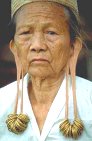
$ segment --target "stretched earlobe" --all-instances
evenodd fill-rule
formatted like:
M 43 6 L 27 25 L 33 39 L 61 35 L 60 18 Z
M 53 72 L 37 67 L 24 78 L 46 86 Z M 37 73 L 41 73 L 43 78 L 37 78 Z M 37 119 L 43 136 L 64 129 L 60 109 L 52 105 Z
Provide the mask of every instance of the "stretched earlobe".
M 17 91 L 15 105 L 13 114 L 9 114 L 6 121 L 7 126 L 9 131 L 10 131 L 16 134 L 20 134 L 26 130 L 28 123 L 30 119 L 29 119 L 28 115 L 23 114 L 23 79 L 24 75 L 23 72 L 22 63 L 19 58 L 18 55 L 16 47 L 15 48 L 14 43 L 12 40 L 10 43 L 10 48 L 14 55 L 15 59 L 16 66 L 17 70 Z M 21 96 L 21 102 L 20 107 L 21 111 L 20 109 L 20 114 L 17 113 L 18 107 L 19 96 Z M 19 89 L 21 74 L 22 76 L 22 93 L 20 93 L 20 87 Z
M 65 118 L 64 122 L 61 123 L 59 127 L 61 132 L 62 132 L 65 137 L 70 137 L 74 139 L 78 139 L 78 138 L 82 133 L 84 129 L 84 126 L 82 120 L 81 122 L 81 118 L 80 120 L 78 116 L 77 106 L 76 91 L 76 67 L 78 56 L 82 47 L 82 44 L 80 40 L 76 39 L 76 42 L 74 44 L 74 48 L 73 53 L 67 65 L 66 70 L 66 103 L 65 114 Z M 72 87 L 73 101 L 74 115 L 74 119 L 73 123 L 70 122 L 68 118 L 68 95 L 69 97 L 68 90 L 68 86 L 69 70 L 70 68 L 70 72 L 72 83 Z
M 74 44 L 74 48 L 73 53 L 69 61 L 69 65 L 70 73 L 72 81 L 72 90 L 74 97 L 74 103 L 75 107 L 74 114 L 75 112 L 75 117 L 77 117 L 77 108 L 76 95 L 76 67 L 79 54 L 82 48 L 82 43 L 80 39 L 78 38 L 76 38 L 76 40 Z
M 21 72 L 21 64 L 20 60 L 18 56 L 17 49 L 16 48 L 13 40 L 11 40 L 9 46 L 9 47 L 12 52 L 14 56 L 17 70 L 17 72 Z

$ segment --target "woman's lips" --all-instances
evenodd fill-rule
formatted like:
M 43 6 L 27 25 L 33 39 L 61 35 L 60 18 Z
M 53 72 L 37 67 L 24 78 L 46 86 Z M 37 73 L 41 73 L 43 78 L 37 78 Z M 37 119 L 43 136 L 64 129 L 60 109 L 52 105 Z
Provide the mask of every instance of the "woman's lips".
M 49 62 L 47 59 L 41 58 L 35 58 L 33 59 L 32 59 L 31 63 L 38 63 Z

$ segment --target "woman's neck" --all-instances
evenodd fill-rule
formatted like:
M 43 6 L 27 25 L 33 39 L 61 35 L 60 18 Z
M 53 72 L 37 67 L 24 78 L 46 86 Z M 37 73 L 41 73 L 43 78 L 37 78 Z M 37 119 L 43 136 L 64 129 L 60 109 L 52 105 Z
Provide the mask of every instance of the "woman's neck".
M 42 79 L 44 78 L 35 77 L 31 77 L 31 81 L 29 81 L 28 86 L 29 97 L 32 103 L 34 104 L 38 103 L 39 104 L 45 104 L 50 102 L 51 104 L 54 99 L 61 84 L 64 78 L 64 74 L 62 75 L 58 77 L 50 78 L 51 77 L 46 78 Z

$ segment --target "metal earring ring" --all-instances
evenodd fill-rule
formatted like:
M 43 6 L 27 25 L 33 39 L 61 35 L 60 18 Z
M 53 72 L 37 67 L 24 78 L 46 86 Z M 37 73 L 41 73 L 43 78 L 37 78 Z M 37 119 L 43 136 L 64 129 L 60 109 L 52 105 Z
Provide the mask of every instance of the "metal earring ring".
M 10 114 L 9 116 L 8 114 L 8 119 L 6 121 L 7 126 L 9 131 L 10 131 L 16 134 L 19 134 L 25 131 L 28 125 L 29 119 L 29 117 L 27 115 L 23 114 Z
M 62 133 L 65 137 L 69 137 L 74 139 L 78 139 L 78 138 L 82 133 L 84 128 L 83 124 L 81 120 L 76 118 L 73 123 L 70 123 L 70 121 L 68 119 L 64 120 L 64 122 L 60 124 L 59 129 L 60 127 L 60 132 L 62 132 Z

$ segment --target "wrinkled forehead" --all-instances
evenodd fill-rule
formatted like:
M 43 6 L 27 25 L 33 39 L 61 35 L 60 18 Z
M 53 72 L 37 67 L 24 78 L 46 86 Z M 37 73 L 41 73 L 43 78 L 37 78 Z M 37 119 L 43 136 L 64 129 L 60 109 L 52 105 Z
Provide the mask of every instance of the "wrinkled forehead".
M 36 16 L 41 15 L 47 17 L 45 16 L 49 17 L 47 16 L 51 17 L 50 16 L 52 17 L 52 15 L 55 19 L 57 16 L 57 15 L 65 19 L 67 19 L 68 16 L 65 16 L 69 14 L 67 10 L 66 11 L 65 7 L 60 4 L 53 2 L 34 2 L 27 4 L 21 7 L 17 12 L 15 16 L 16 18 L 16 20 L 22 18 L 23 15 L 23 18 L 26 14 L 27 18 L 30 14 L 32 17 L 38 15 Z M 25 19 L 26 21 L 26 16 Z

